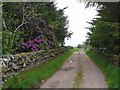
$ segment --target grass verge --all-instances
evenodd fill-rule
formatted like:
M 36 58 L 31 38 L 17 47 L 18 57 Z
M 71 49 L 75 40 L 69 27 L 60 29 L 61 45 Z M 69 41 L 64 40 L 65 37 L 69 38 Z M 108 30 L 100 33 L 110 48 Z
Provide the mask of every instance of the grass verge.
M 14 76 L 13 77 L 8 79 L 4 84 L 4 86 L 6 86 L 8 88 L 29 88 L 33 87 L 38 83 L 42 82 L 42 80 L 46 80 L 51 76 L 59 69 L 60 69 L 60 67 L 64 64 L 65 60 L 67 60 L 72 54 L 75 50 L 76 49 L 72 49 L 68 51 L 63 53 L 59 56 L 53 60 L 52 60 L 49 62 L 45 64 L 44 64 L 41 66 L 28 71 L 24 71 Z
M 120 70 L 120 68 L 109 63 L 108 60 L 107 60 L 98 54 L 93 51 L 87 51 L 86 53 L 91 59 L 92 61 L 93 59 L 93 63 L 94 61 L 103 72 L 105 76 L 108 86 L 111 90 L 113 88 L 117 88 L 119 87 L 118 83 L 119 85 L 120 81 L 118 81 L 119 78 L 117 77 L 120 77 L 118 74 L 118 73 Z

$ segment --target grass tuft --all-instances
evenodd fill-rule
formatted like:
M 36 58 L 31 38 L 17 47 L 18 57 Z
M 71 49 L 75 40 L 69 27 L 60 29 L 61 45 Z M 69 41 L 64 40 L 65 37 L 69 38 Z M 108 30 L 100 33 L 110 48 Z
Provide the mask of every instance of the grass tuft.
M 75 82 L 73 87 L 76 88 L 80 88 L 81 79 L 82 77 L 82 73 L 81 68 L 80 68 L 75 79 Z
M 105 76 L 108 86 L 110 89 L 113 88 L 118 88 L 118 83 L 119 85 L 120 81 L 118 81 L 119 78 L 117 77 L 120 77 L 118 74 L 118 73 L 120 70 L 120 68 L 109 63 L 108 60 L 107 60 L 98 54 L 93 51 L 87 51 L 86 53 L 91 59 L 92 61 L 93 59 L 93 63 L 94 62 L 99 66 L 97 67 L 101 67 L 100 68 L 103 72 Z
M 63 53 L 59 56 L 53 60 L 47 63 L 42 65 L 42 66 L 32 69 L 32 70 L 20 72 L 20 73 L 16 75 L 11 78 L 10 78 L 4 83 L 4 87 L 11 88 L 28 88 L 33 87 L 39 83 L 43 81 L 41 80 L 46 80 L 51 76 L 59 69 L 60 69 L 60 67 L 64 64 L 65 60 L 67 60 L 72 54 L 75 50 L 76 49 L 71 49 L 73 50 L 70 50 L 66 52 Z

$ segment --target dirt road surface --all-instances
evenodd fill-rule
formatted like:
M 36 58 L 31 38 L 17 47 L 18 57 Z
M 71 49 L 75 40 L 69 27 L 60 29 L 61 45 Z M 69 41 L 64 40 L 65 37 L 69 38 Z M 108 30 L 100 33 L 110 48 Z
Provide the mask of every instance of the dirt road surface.
M 80 55 L 80 62 L 82 73 L 83 74 L 82 77 L 81 83 L 80 87 L 83 88 L 107 88 L 108 87 L 106 83 L 105 78 L 103 74 L 99 68 L 91 61 L 85 53 L 86 52 L 81 52 Z
M 80 53 L 76 52 L 74 52 L 72 56 L 67 60 L 61 68 L 60 70 L 59 70 L 45 82 L 41 85 L 38 85 L 38 88 L 74 88 L 75 79 L 80 68 L 81 68 L 82 73 L 81 84 L 80 82 L 80 87 L 77 88 L 107 88 L 107 86 L 104 76 L 101 71 L 87 56 L 82 50 Z

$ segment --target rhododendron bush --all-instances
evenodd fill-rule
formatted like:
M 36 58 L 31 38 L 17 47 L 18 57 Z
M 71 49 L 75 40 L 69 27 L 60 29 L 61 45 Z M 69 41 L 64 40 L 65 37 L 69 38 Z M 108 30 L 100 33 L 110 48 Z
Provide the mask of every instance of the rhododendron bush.
M 43 38 L 40 36 L 36 36 L 34 39 L 26 42 L 24 40 L 21 44 L 21 50 L 24 51 L 36 51 L 42 49 L 51 49 L 52 48 L 52 44 L 51 44 L 50 40 L 45 39 L 44 41 Z
M 3 2 L 2 5 L 3 12 L 2 15 L 3 16 L 2 19 L 3 30 L 2 37 L 2 53 L 5 54 L 14 54 L 18 53 L 35 51 L 40 50 L 54 49 L 60 46 L 60 45 L 64 45 L 64 41 L 65 37 L 70 37 L 71 33 L 70 35 L 67 30 L 68 24 L 67 16 L 64 15 L 64 9 L 68 8 L 66 7 L 62 9 L 58 9 L 54 3 L 52 2 L 12 2 L 11 3 L 7 2 Z

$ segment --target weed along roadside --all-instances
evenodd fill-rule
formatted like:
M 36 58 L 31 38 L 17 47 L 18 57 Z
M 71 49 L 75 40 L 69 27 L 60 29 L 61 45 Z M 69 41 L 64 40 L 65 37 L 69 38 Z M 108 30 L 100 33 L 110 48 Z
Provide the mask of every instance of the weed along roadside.
M 59 55 L 50 61 L 44 64 L 40 65 L 37 67 L 32 68 L 28 70 L 23 71 L 19 73 L 18 74 L 13 76 L 13 77 L 8 78 L 7 81 L 4 82 L 3 87 L 3 88 L 7 87 L 5 88 L 27 88 L 31 87 L 29 88 L 33 87 L 39 83 L 45 80 L 55 73 L 64 63 L 66 59 L 67 60 L 75 50 L 74 49 L 70 49 L 64 52 L 60 55 Z
M 95 64 L 97 64 L 100 69 L 101 69 L 105 76 L 108 86 L 110 89 L 114 88 L 118 88 L 119 86 L 120 81 L 119 80 L 119 76 L 118 72 L 120 72 L 120 68 L 116 66 L 109 63 L 108 60 L 107 60 L 101 56 L 97 53 L 96 53 L 93 51 L 87 51 L 86 53 L 91 59 Z

